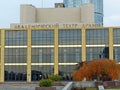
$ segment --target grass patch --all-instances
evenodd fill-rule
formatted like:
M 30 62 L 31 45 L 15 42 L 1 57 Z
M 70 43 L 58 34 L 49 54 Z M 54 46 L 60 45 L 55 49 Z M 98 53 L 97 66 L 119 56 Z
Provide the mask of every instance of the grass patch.
M 93 87 L 89 87 L 85 90 L 96 90 L 98 89 Z
M 108 88 L 104 90 L 120 90 L 120 87 L 117 87 L 113 88 Z M 97 88 L 93 87 L 87 87 L 86 90 L 99 90 Z
M 107 88 L 104 90 L 120 90 L 120 87 L 115 87 L 113 88 Z
M 119 88 L 114 89 L 116 88 L 112 89 L 104 89 L 107 90 L 120 90 Z
M 111 88 L 114 89 L 120 89 L 120 87 L 114 87 L 116 88 Z

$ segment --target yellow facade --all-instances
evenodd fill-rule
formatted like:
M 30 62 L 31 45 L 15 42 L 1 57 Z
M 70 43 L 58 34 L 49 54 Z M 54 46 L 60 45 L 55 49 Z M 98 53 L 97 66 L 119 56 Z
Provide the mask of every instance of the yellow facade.
M 60 29 L 56 28 L 54 29 L 55 28 L 51 29 L 50 30 L 53 30 L 54 32 L 54 46 L 53 44 L 54 52 L 54 65 L 53 63 L 54 70 L 54 74 L 59 74 L 59 47 L 65 47 L 63 46 L 65 45 L 61 46 L 63 45 L 60 46 L 59 43 L 59 38 L 58 40 L 59 34 L 59 30 L 75 30 L 73 29 Z M 31 53 L 32 45 L 31 46 L 32 40 L 31 41 L 32 36 L 32 31 L 39 30 L 49 30 L 47 29 L 33 29 L 35 30 L 29 29 L 25 29 L 27 32 L 27 47 L 26 45 L 27 49 L 27 62 L 24 64 L 27 65 L 27 80 L 25 81 L 30 82 L 31 82 L 31 68 L 32 64 L 31 59 L 31 55 L 32 51 Z M 4 82 L 5 81 L 4 78 L 4 69 L 5 65 L 8 65 L 6 64 L 5 64 L 4 60 L 5 56 L 4 58 L 5 54 L 4 56 L 6 46 L 5 45 L 5 34 L 6 30 L 16 30 L 16 29 L 2 29 L 0 30 L 1 32 L 1 44 L 0 48 L 1 52 L 1 56 L 0 60 L 1 58 L 0 62 L 1 60 L 0 65 L 0 82 Z M 98 30 L 96 29 L 102 30 L 103 28 L 104 30 L 104 28 L 100 27 L 102 28 L 82 28 L 78 29 L 81 30 L 81 39 L 82 37 L 81 42 L 82 40 L 81 46 L 78 47 L 81 47 L 82 56 L 81 57 L 82 61 L 86 61 L 86 49 L 87 51 L 86 46 L 87 46 L 86 41 L 86 30 L 90 29 L 90 30 L 94 29 Z M 113 32 L 115 30 L 112 30 L 116 27 L 111 27 L 109 28 L 110 27 L 106 28 L 105 29 L 107 29 L 109 33 L 108 32 L 109 38 L 108 44 L 109 48 L 109 59 L 112 59 L 113 61 L 114 57 L 114 51 L 113 53 L 114 45 L 114 41 L 113 43 L 114 38 L 112 37 L 114 37 Z M 74 65 L 77 63 L 68 63 L 66 65 Z M 67 47 L 73 47 L 69 45 L 68 45 Z M 89 45 L 88 45 L 88 47 L 93 47 Z M 21 30 L 22 29 L 18 29 L 17 30 Z M 49 65 L 49 64 L 50 63 L 46 64 Z M 93 46 L 95 46 L 94 44 Z M 99 48 L 99 45 L 98 46 Z
M 4 82 L 4 47 L 5 47 L 4 43 L 5 39 L 4 41 L 5 35 L 4 37 L 5 33 L 5 30 L 1 30 L 1 66 L 0 71 L 1 69 L 0 73 L 1 71 L 0 76 L 1 76 L 0 79 L 1 82 Z

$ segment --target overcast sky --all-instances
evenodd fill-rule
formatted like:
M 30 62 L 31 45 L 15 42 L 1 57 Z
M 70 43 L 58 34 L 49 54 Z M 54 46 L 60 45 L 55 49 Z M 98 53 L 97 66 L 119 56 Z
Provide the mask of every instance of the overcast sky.
M 45 8 L 54 7 L 54 3 L 57 2 L 62 2 L 63 0 L 4 0 L 0 0 L 0 28 L 9 28 L 10 23 L 19 23 L 20 19 L 20 4 L 33 4 L 35 7 L 39 8 L 43 7 Z M 103 0 L 104 2 L 104 26 L 120 26 L 120 0 Z M 43 5 L 42 2 L 42 1 L 43 1 Z

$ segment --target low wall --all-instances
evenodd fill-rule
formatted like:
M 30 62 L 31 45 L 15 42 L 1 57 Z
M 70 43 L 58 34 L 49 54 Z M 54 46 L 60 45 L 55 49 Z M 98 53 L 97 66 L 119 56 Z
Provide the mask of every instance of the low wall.
M 99 85 L 103 85 L 105 87 L 116 87 L 120 86 L 120 81 L 103 81 L 105 82 L 99 81 L 95 81 L 97 82 L 91 81 L 84 81 L 80 82 L 70 82 L 61 90 L 71 90 L 72 87 L 98 87 Z
M 103 85 L 105 87 L 109 87 L 107 88 L 112 87 L 120 87 L 120 81 L 106 81 L 102 82 L 96 81 L 95 84 L 96 88 L 98 85 Z
M 95 87 L 95 83 L 91 81 L 84 81 L 82 82 L 70 82 L 61 90 L 71 90 L 73 86 L 74 87 Z
M 73 87 L 95 87 L 95 82 L 93 81 L 84 81 L 80 82 L 73 82 Z
M 103 85 L 105 87 L 118 87 L 119 86 L 120 88 L 120 81 L 102 81 L 104 82 L 100 81 L 85 81 L 81 82 L 73 82 L 73 87 L 98 87 L 98 85 Z

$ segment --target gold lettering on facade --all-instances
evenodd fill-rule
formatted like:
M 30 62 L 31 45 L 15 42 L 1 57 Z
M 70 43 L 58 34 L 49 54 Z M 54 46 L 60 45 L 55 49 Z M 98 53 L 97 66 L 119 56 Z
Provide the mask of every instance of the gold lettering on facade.
M 65 29 L 73 28 L 73 29 L 85 27 L 87 28 L 96 27 L 100 27 L 103 25 L 99 24 L 84 24 L 80 23 L 76 24 L 61 24 L 57 23 L 55 24 L 19 24 L 11 25 L 15 28 L 22 28 L 23 29 L 32 28 L 36 29 L 34 28 L 67 28 Z
M 63 24 L 63 28 L 77 28 L 78 24 Z

